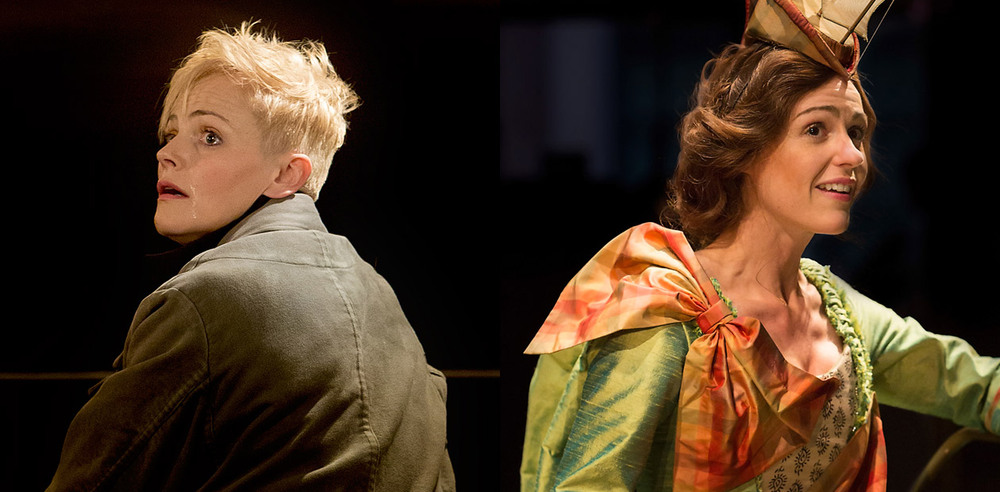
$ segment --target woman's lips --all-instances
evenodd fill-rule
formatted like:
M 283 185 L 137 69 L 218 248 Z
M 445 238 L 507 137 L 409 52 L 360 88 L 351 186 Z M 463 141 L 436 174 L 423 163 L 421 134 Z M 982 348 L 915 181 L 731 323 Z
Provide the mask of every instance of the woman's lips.
M 837 178 L 821 184 L 815 187 L 825 195 L 841 201 L 850 201 L 854 194 L 856 183 L 853 179 L 847 178 Z
M 188 196 L 184 193 L 172 183 L 160 180 L 162 181 L 157 182 L 157 192 L 159 200 L 168 200 L 185 198 Z

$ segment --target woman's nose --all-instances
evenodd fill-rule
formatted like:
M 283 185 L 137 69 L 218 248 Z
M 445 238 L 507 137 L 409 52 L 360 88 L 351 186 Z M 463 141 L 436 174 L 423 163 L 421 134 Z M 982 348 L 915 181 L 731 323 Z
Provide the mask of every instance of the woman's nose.
M 176 167 L 177 161 L 172 144 L 173 139 L 169 139 L 156 153 L 156 156 L 159 166 L 164 167 Z
M 859 144 L 856 140 L 847 135 L 846 134 L 841 143 L 841 157 L 840 159 L 843 165 L 853 168 L 863 165 L 866 159 L 863 149 L 863 144 Z

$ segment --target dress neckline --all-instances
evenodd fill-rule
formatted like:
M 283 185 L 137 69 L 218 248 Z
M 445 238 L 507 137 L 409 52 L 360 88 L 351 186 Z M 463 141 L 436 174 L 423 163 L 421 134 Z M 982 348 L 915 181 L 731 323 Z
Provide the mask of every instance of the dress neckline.
M 834 284 L 832 274 L 829 269 L 808 258 L 800 258 L 800 270 L 811 284 L 819 291 L 827 318 L 842 341 L 845 350 L 849 350 L 857 379 L 856 391 L 858 400 L 852 432 L 865 422 L 868 408 L 873 396 L 870 356 L 864 346 L 857 326 L 851 313 L 843 291 Z M 725 296 L 716 278 L 708 276 L 716 293 L 731 311 L 734 317 L 740 316 L 729 298 Z M 835 371 L 841 365 L 841 361 L 831 371 Z M 699 263 L 698 267 L 704 272 L 704 268 Z M 761 328 L 766 330 L 762 323 Z

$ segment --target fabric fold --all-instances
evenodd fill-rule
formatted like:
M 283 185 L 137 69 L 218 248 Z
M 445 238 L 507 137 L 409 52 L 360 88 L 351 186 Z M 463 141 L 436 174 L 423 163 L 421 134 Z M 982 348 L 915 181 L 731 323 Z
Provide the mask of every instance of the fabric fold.
M 757 320 L 749 317 L 739 317 L 716 326 L 690 346 L 685 362 L 679 402 L 674 477 L 674 490 L 729 490 L 755 477 L 809 440 L 825 402 L 837 387 L 836 380 L 822 380 L 787 363 Z
M 567 285 L 540 329 L 525 351 L 529 354 L 551 353 L 623 330 L 656 326 L 674 322 L 690 320 L 719 300 L 709 278 L 704 274 L 683 234 L 652 223 L 645 223 L 625 231 L 602 248 Z

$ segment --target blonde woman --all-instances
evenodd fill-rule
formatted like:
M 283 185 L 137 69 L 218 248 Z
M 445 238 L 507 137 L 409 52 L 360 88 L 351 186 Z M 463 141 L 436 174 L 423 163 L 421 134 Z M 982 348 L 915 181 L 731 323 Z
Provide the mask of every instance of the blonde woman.
M 48 490 L 448 490 L 454 486 L 445 442 L 445 382 L 441 373 L 427 364 L 420 342 L 404 316 L 389 284 L 356 254 L 348 239 L 327 233 L 314 204 L 348 126 L 344 116 L 358 104 L 355 94 L 336 73 L 322 44 L 311 42 L 289 43 L 258 32 L 246 23 L 236 30 L 209 30 L 171 77 L 159 125 L 157 203 L 154 221 L 157 231 L 180 244 L 190 261 L 139 305 L 113 374 L 104 379 L 69 427 L 58 469 Z

